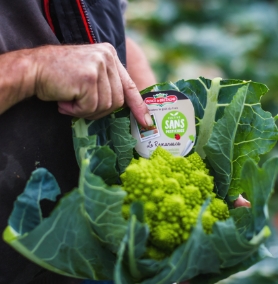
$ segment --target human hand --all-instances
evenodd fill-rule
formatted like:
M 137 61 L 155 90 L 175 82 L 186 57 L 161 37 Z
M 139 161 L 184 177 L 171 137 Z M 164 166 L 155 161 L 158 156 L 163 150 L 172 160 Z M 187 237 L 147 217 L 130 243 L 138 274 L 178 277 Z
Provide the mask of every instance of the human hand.
M 58 101 L 59 112 L 63 114 L 90 119 L 98 119 L 108 114 L 121 107 L 125 104 L 130 107 L 137 121 L 144 126 L 149 126 L 153 124 L 147 108 L 136 86 L 119 60 L 115 49 L 109 43 L 101 43 L 103 44 L 67 46 L 48 46 L 36 49 L 34 54 L 36 73 L 35 92 L 40 99 L 46 101 Z

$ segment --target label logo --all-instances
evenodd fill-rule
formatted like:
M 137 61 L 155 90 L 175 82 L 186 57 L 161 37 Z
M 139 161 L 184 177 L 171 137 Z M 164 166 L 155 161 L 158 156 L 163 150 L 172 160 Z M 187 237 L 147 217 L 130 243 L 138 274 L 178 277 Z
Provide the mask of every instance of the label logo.
M 148 105 L 154 105 L 162 107 L 165 105 L 171 104 L 175 103 L 178 99 L 175 95 L 169 95 L 166 93 L 160 93 L 153 95 L 153 97 L 148 97 L 144 99 L 144 102 Z
M 188 123 L 187 119 L 184 114 L 178 111 L 172 111 L 167 113 L 164 117 L 162 121 L 162 129 L 166 136 L 168 136 L 168 137 L 176 140 L 180 140 L 183 135 L 185 134 L 188 127 Z

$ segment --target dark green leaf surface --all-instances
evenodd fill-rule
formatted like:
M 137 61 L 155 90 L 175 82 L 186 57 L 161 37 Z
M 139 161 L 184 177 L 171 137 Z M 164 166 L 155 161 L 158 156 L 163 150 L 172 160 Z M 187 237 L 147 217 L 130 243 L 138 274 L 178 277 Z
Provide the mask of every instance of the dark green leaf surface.
M 202 274 L 197 276 L 190 280 L 190 284 L 213 284 L 217 283 L 218 284 L 223 283 L 218 281 L 225 279 L 234 274 L 240 271 L 243 271 L 247 269 L 260 261 L 265 258 L 270 257 L 271 257 L 268 250 L 266 249 L 264 245 L 261 245 L 255 253 L 245 260 L 237 265 L 228 268 L 222 269 L 221 269 L 219 274 Z
M 219 284 L 243 284 L 241 283 L 248 284 L 274 284 L 278 283 L 278 259 L 276 258 L 266 258 L 247 270 L 236 274 L 230 277 L 229 278 L 219 282 Z
M 261 168 L 256 165 L 254 161 L 250 160 L 245 163 L 243 168 L 242 175 L 242 184 L 249 199 L 252 205 L 251 211 L 252 211 L 252 224 L 249 230 L 246 234 L 246 237 L 249 239 L 257 235 L 261 231 L 263 227 L 267 225 L 267 221 L 269 216 L 268 211 L 268 206 L 267 206 L 270 196 L 274 189 L 274 185 L 278 172 L 278 157 L 269 159 L 265 162 Z
M 21 235 L 17 228 L 12 226 L 13 221 L 4 235 L 6 239 L 13 247 L 38 264 L 53 271 L 67 275 L 84 278 L 95 279 L 99 278 L 106 279 L 112 279 L 115 262 L 115 256 L 121 242 L 126 230 L 126 222 L 121 215 L 121 211 L 122 201 L 125 195 L 121 188 L 116 186 L 112 187 L 107 186 L 101 178 L 91 173 L 90 164 L 88 160 L 84 160 L 81 173 L 79 188 L 74 190 L 62 199 L 49 218 L 43 219 L 38 226 L 29 231 L 25 229 L 25 234 Z M 54 178 L 44 169 L 39 170 L 43 173 L 38 177 L 40 186 L 34 187 L 32 179 L 26 188 L 26 192 L 33 191 L 34 196 L 45 197 L 45 194 L 39 195 L 40 189 L 51 184 L 55 184 Z M 12 216 L 20 221 L 24 221 L 25 217 L 16 206 Z M 29 205 L 29 200 L 25 198 L 25 208 Z M 92 155 L 91 162 L 95 159 Z
M 18 234 L 22 235 L 27 232 L 37 227 L 41 223 L 43 219 L 40 204 L 41 199 L 47 199 L 55 202 L 57 196 L 60 194 L 60 189 L 54 177 L 46 170 L 42 168 L 40 168 L 33 172 L 25 189 L 23 193 L 19 196 L 15 202 L 13 211 L 9 219 L 9 224 Z
M 122 241 L 121 247 L 118 253 L 118 257 L 119 256 L 115 270 L 115 282 L 119 284 L 124 282 L 122 279 L 123 275 L 121 271 L 126 270 L 128 271 L 128 277 L 132 283 L 140 283 L 142 279 L 146 277 L 151 276 L 157 271 L 157 267 L 152 265 L 154 261 L 145 262 L 141 260 L 146 248 L 146 243 L 148 238 L 149 232 L 148 226 L 146 224 L 142 224 L 139 220 L 143 212 L 141 204 L 133 204 L 131 211 L 131 216 L 129 220 L 126 234 Z
M 86 153 L 97 146 L 102 146 L 109 145 L 116 155 L 117 159 L 117 165 L 119 173 L 122 173 L 130 162 L 133 157 L 133 149 L 137 141 L 131 136 L 130 131 L 130 122 L 128 117 L 117 117 L 112 118 L 108 116 L 95 121 L 89 121 L 82 119 L 74 120 L 73 125 L 73 135 L 74 147 L 77 159 L 80 165 L 82 159 L 86 157 Z M 118 116 L 122 113 L 126 115 L 126 112 L 119 112 Z
M 116 253 L 119 247 L 119 245 L 125 233 L 127 225 L 121 214 L 123 200 L 126 194 L 119 186 L 109 186 L 105 184 L 101 178 L 92 174 L 87 164 L 82 165 L 84 169 L 81 173 L 79 186 L 79 190 L 84 197 L 84 201 L 87 217 L 99 239 L 113 252 Z M 84 163 L 89 163 L 88 161 L 84 161 Z
M 90 169 L 92 173 L 96 175 L 101 177 L 105 182 L 105 183 L 109 185 L 116 184 L 116 182 L 118 178 L 118 173 L 116 170 L 116 161 L 117 157 L 115 153 L 107 146 L 103 146 L 103 147 L 98 146 L 88 152 L 90 153 Z
M 238 90 L 230 104 L 225 108 L 224 115 L 216 123 L 213 129 L 213 132 L 208 142 L 204 147 L 207 157 L 215 172 L 215 178 L 219 196 L 224 198 L 229 190 L 229 195 L 236 195 L 245 191 L 240 179 L 243 164 L 250 159 L 258 163 L 260 155 L 268 152 L 273 147 L 277 140 L 277 129 L 274 121 L 270 114 L 263 111 L 258 105 L 253 97 L 249 98 L 250 94 L 249 85 L 245 85 L 238 89 Z
M 130 134 L 130 122 L 128 118 L 124 117 L 122 118 L 112 119 L 108 120 L 110 121 L 110 132 L 109 130 L 111 140 L 113 144 L 113 148 L 117 156 L 118 160 L 118 165 L 120 173 L 124 172 L 124 171 L 129 164 L 131 159 L 133 156 L 133 149 L 135 146 L 137 142 L 137 140 L 131 137 Z
M 84 200 L 88 200 L 91 196 L 86 196 L 84 188 L 79 188 L 79 190 L 75 190 L 60 200 L 59 206 L 55 208 L 50 217 L 43 219 L 41 223 L 32 230 L 22 235 L 17 235 L 21 232 L 16 231 L 16 228 L 10 225 L 4 234 L 4 238 L 17 250 L 25 256 L 40 265 L 55 272 L 70 276 L 94 279 L 100 278 L 105 279 L 111 279 L 115 257 L 108 248 L 104 248 L 101 242 L 95 233 L 90 223 L 89 214 L 92 212 L 86 212 Z M 39 193 L 40 187 L 33 188 L 32 180 L 26 187 L 27 192 L 31 190 Z M 49 173 L 43 169 L 43 173 L 40 176 L 42 182 L 48 180 Z M 24 220 L 24 215 L 18 215 L 18 219 Z M 20 214 L 20 212 L 15 208 L 14 214 Z M 97 226 L 103 226 L 100 220 Z M 102 181 L 98 186 L 105 186 Z M 30 202 L 25 199 L 26 205 Z M 53 176 L 52 183 L 55 183 Z M 101 178 L 95 177 L 99 180 Z

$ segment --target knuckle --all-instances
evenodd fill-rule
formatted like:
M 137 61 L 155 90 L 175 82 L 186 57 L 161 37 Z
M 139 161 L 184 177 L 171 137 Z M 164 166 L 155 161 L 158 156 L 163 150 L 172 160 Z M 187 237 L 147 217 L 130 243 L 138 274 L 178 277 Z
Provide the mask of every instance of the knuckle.
M 108 110 L 112 108 L 113 106 L 112 98 L 110 96 L 110 98 L 105 100 L 103 103 L 103 108 L 104 110 Z
M 136 85 L 132 79 L 128 76 L 126 83 L 126 90 L 129 91 L 134 91 L 136 90 L 137 92 L 137 88 Z
M 98 107 L 97 103 L 93 100 L 90 105 L 88 109 L 88 113 L 92 114 L 96 112 Z
M 82 84 L 84 87 L 91 86 L 97 83 L 98 79 L 98 74 L 95 69 L 91 70 L 82 75 L 82 80 L 79 80 L 84 84 Z
M 114 56 L 116 55 L 116 51 L 113 45 L 107 42 L 103 42 L 105 43 L 102 43 L 108 53 L 112 54 Z
M 142 100 L 138 100 L 137 104 L 136 102 L 136 107 L 142 109 L 144 109 L 146 107 L 144 101 Z
M 123 106 L 124 104 L 124 98 L 122 97 L 123 98 L 119 98 L 114 104 L 113 108 L 116 109 L 117 109 Z
M 108 42 L 103 42 L 102 45 L 106 47 L 108 49 L 112 51 L 113 49 L 114 51 L 114 49 L 113 45 Z
M 94 61 L 98 63 L 99 64 L 104 65 L 105 63 L 105 59 L 106 55 L 102 52 L 99 52 L 95 54 L 94 57 Z

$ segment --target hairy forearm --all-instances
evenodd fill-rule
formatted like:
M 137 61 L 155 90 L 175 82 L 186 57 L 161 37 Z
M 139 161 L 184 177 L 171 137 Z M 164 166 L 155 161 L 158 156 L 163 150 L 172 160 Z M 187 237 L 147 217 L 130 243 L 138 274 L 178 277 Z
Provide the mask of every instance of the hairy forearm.
M 33 95 L 34 91 L 35 74 L 34 70 L 36 69 L 32 67 L 32 57 L 31 50 L 23 50 L 19 51 L 11 52 L 1 55 L 0 56 L 0 114 L 1 114 L 14 105 L 19 102 Z
M 135 83 L 138 89 L 141 90 L 147 87 L 157 83 L 156 80 L 155 76 L 142 49 L 133 40 L 129 38 L 126 38 L 127 60 L 127 70 L 130 76 Z

